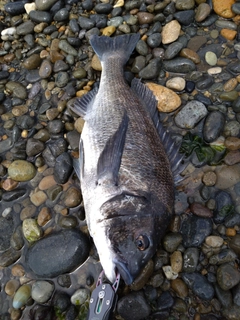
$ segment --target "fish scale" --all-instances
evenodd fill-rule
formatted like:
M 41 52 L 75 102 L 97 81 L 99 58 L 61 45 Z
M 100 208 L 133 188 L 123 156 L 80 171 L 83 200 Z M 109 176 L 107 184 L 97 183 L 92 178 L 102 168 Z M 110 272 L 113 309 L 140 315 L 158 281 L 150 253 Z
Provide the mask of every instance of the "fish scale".
M 80 148 L 79 176 L 89 231 L 95 243 L 104 272 L 110 281 L 114 282 L 117 271 L 128 285 L 132 282 L 153 255 L 171 219 L 174 199 L 174 184 L 169 160 L 164 148 L 170 149 L 170 157 L 174 159 L 172 165 L 176 167 L 181 159 L 176 154 L 173 142 L 165 132 L 159 121 L 155 98 L 149 89 L 136 79 L 132 81 L 131 87 L 125 82 L 123 68 L 139 39 L 139 34 L 118 36 L 114 38 L 93 36 L 90 41 L 102 64 L 102 74 L 98 92 L 91 92 L 84 97 L 76 101 L 73 111 L 85 119 L 84 127 L 81 135 Z

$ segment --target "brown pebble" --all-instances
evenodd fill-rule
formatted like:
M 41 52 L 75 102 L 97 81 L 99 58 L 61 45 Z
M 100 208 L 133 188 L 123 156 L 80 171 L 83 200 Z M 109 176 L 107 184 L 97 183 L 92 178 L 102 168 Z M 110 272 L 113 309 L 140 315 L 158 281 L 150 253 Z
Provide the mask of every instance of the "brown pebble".
M 232 6 L 235 2 L 235 0 L 213 0 L 213 8 L 216 14 L 217 14 L 222 17 L 227 19 L 231 18 L 235 16 L 235 14 L 232 10 L 231 8 Z
M 139 24 L 141 25 L 144 24 L 148 24 L 152 22 L 154 18 L 154 15 L 150 13 L 146 12 L 138 12 L 137 15 Z
M 238 150 L 234 151 L 232 151 L 228 152 L 224 158 L 225 165 L 226 164 L 230 166 L 236 164 L 240 162 L 240 151 Z
M 233 228 L 227 228 L 226 231 L 226 236 L 233 237 L 236 235 L 236 230 Z
M 59 113 L 59 112 L 58 108 L 52 108 L 50 109 L 49 109 L 46 111 L 46 115 L 49 121 L 51 121 L 58 117 Z
M 34 205 L 30 204 L 31 205 L 28 205 L 24 208 L 22 210 L 20 214 L 20 218 L 22 221 L 26 219 L 30 218 L 34 216 L 36 211 L 36 207 Z
M 12 309 L 10 313 L 11 319 L 12 320 L 18 320 L 20 319 L 22 315 L 22 311 L 19 309 Z
M 3 189 L 7 191 L 9 191 L 13 190 L 18 186 L 18 182 L 14 180 L 10 179 L 12 178 L 7 178 L 4 182 L 3 180 L 2 187 Z
M 99 71 L 103 70 L 102 69 L 101 63 L 97 55 L 95 53 L 94 55 L 91 62 L 91 66 L 94 70 Z
M 8 53 L 10 54 L 6 54 L 4 57 L 4 61 L 7 63 L 8 63 L 14 60 L 15 56 L 15 54 L 13 53 Z
M 42 190 L 36 192 L 31 195 L 30 194 L 30 199 L 31 201 L 36 207 L 41 205 L 42 204 L 47 200 L 47 196 Z
M 28 70 L 32 70 L 38 68 L 40 65 L 42 60 L 41 59 L 39 54 L 32 54 L 30 57 L 26 58 L 24 62 L 23 63 L 23 67 L 27 69 Z
M 236 150 L 240 149 L 240 138 L 234 137 L 227 137 L 224 143 L 225 147 L 228 149 L 233 151 Z
M 225 83 L 223 87 L 224 91 L 229 92 L 235 89 L 238 84 L 238 82 L 236 78 L 232 78 L 230 79 Z
M 147 282 L 149 278 L 152 274 L 154 269 L 154 264 L 152 260 L 149 260 L 149 261 L 145 267 L 143 269 L 141 273 L 134 281 L 130 286 L 130 289 L 136 291 L 141 290 Z
M 46 60 L 43 60 L 39 70 L 39 75 L 42 79 L 46 79 L 47 78 L 51 75 L 52 71 L 52 65 L 49 60 L 45 59 Z
M 197 8 L 195 16 L 195 20 L 198 22 L 200 22 L 207 18 L 211 11 L 211 6 L 210 8 L 209 4 L 205 3 L 201 3 Z
M 186 58 L 190 59 L 191 60 L 196 64 L 200 63 L 201 60 L 198 54 L 192 50 L 187 48 L 185 48 L 180 51 L 180 56 Z
M 25 275 L 25 271 L 22 265 L 18 264 L 16 264 L 12 267 L 11 271 L 12 275 L 16 277 L 21 277 Z
M 71 207 L 69 208 L 75 207 L 80 204 L 82 200 L 82 196 L 80 190 L 74 187 L 70 187 L 67 191 L 65 197 L 64 203 L 67 207 Z
M 208 186 L 214 186 L 216 183 L 217 177 L 215 173 L 216 172 L 211 171 L 207 171 L 209 172 L 204 173 L 202 180 L 205 185 Z
M 45 207 L 43 207 L 40 211 L 38 215 L 37 222 L 39 226 L 43 226 L 48 222 L 51 220 L 51 212 L 49 208 Z
M 42 190 L 46 190 L 53 186 L 57 184 L 55 180 L 53 175 L 49 175 L 47 176 L 46 176 L 40 181 L 39 185 L 39 189 Z
M 176 293 L 178 297 L 182 298 L 186 298 L 188 295 L 188 290 L 187 286 L 183 280 L 178 278 L 171 281 L 171 287 Z
M 6 283 L 5 288 L 5 293 L 10 296 L 14 295 L 18 288 L 19 288 L 20 284 L 18 280 L 14 279 L 10 280 Z
M 182 254 L 179 250 L 173 252 L 170 258 L 171 264 L 171 265 L 173 272 L 178 273 L 180 273 L 182 271 L 182 267 L 183 261 Z
M 212 211 L 200 203 L 195 202 L 191 204 L 190 207 L 191 212 L 196 215 L 202 217 L 212 217 L 213 215 Z

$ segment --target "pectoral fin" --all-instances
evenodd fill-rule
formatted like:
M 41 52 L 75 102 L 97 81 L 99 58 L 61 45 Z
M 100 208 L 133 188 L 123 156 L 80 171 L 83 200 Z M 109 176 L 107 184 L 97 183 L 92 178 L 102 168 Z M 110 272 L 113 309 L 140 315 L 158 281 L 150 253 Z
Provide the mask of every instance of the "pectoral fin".
M 108 139 L 104 148 L 99 158 L 97 166 L 97 184 L 100 185 L 118 185 L 118 174 L 121 162 L 121 160 L 125 143 L 125 139 L 128 125 L 128 119 L 127 112 L 125 111 L 121 122 L 118 128 L 114 134 Z
M 74 104 L 74 105 L 70 107 L 72 111 L 83 118 L 84 118 L 87 113 L 87 112 L 93 103 L 94 100 L 97 93 L 98 89 L 94 88 L 96 89 L 94 89 L 90 91 L 82 97 L 77 99 Z
M 84 157 L 83 142 L 84 141 L 80 140 L 79 149 L 79 158 L 77 159 L 73 159 L 73 166 L 76 173 L 80 181 L 81 181 L 82 177 L 83 177 L 84 165 Z

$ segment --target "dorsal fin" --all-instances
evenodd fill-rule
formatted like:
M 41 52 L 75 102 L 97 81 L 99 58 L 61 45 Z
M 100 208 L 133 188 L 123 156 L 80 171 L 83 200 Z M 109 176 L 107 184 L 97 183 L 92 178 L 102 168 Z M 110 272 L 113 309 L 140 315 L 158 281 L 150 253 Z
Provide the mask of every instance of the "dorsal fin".
M 142 100 L 144 105 L 149 113 L 156 128 L 159 136 L 170 161 L 172 171 L 175 184 L 176 185 L 183 179 L 180 174 L 184 170 L 185 166 L 183 163 L 183 157 L 185 156 L 179 154 L 179 148 L 181 147 L 176 144 L 171 135 L 163 126 L 160 120 L 159 116 L 159 112 L 157 108 L 157 101 L 153 94 L 151 90 L 142 83 L 140 79 L 134 78 L 131 83 L 131 87 L 136 93 L 138 97 Z
M 83 118 L 86 116 L 88 110 L 92 104 L 99 89 L 95 88 L 94 89 L 90 91 L 86 94 L 84 95 L 80 98 L 76 99 L 75 104 L 74 102 L 73 106 L 70 106 L 71 110 Z
M 97 169 L 97 182 L 99 186 L 103 184 L 108 185 L 117 185 L 118 181 L 118 174 L 121 162 L 122 155 L 124 147 L 126 134 L 128 125 L 128 118 L 126 110 L 124 110 L 123 117 L 120 124 L 116 131 L 108 140 L 98 160 Z

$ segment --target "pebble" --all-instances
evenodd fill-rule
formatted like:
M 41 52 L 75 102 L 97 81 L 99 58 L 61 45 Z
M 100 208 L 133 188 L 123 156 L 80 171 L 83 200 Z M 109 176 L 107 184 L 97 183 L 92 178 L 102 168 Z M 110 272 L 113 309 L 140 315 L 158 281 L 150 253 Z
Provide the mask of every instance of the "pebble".
M 163 27 L 161 35 L 162 35 L 162 43 L 164 44 L 168 44 L 173 42 L 178 39 L 178 38 L 180 34 L 181 26 L 177 20 L 172 20 L 172 21 L 168 23 Z
M 217 180 L 217 176 L 216 176 L 215 172 L 211 171 L 207 171 L 209 172 L 204 173 L 202 180 L 205 185 L 209 187 L 212 186 L 214 186 L 215 185 Z
M 5 288 L 5 293 L 10 296 L 13 296 L 19 287 L 20 285 L 18 280 L 14 279 L 13 279 L 11 280 L 10 280 L 6 283 Z
M 177 55 L 181 50 L 183 48 L 183 44 L 178 41 L 171 43 L 167 48 L 165 51 L 164 56 L 165 59 L 168 60 L 169 60 L 177 56 Z
M 8 168 L 8 174 L 10 178 L 16 181 L 20 181 L 21 182 L 31 180 L 35 175 L 36 174 L 36 170 L 32 163 L 29 162 L 24 160 L 16 160 L 12 162 Z
M 160 85 L 153 83 L 149 82 L 145 84 L 147 85 L 147 87 L 152 91 L 158 103 L 157 107 L 159 111 L 164 112 L 171 112 L 177 109 L 181 104 L 181 100 L 179 96 L 173 91 L 170 89 Z
M 165 309 L 169 310 L 174 304 L 174 299 L 171 295 L 170 292 L 166 291 L 164 292 L 163 292 L 157 300 L 157 309 L 160 310 L 165 310 Z
M 207 238 L 206 236 L 205 242 L 207 245 L 215 248 L 216 247 L 220 247 L 222 246 L 224 241 L 223 238 L 222 238 L 218 236 L 208 236 Z
M 13 235 L 12 234 L 14 230 L 14 224 L 12 216 L 9 214 L 8 216 L 4 217 L 0 217 L 0 230 L 1 238 L 0 247 L 0 251 L 3 251 L 9 248 L 10 246 L 10 239 L 9 235 Z
M 139 77 L 143 79 L 151 79 L 155 78 L 159 74 L 160 64 L 160 60 L 159 58 L 155 58 L 151 60 L 150 63 L 139 72 Z
M 59 49 L 60 49 L 66 53 L 74 56 L 77 56 L 78 54 L 77 50 L 66 41 L 68 40 L 60 40 L 59 43 Z
M 217 177 L 216 187 L 223 190 L 229 188 L 233 187 L 234 185 L 240 181 L 240 168 L 239 164 L 237 164 L 230 166 L 226 166 L 219 168 L 220 169 L 216 171 Z
M 186 86 L 186 82 L 185 79 L 184 79 L 180 77 L 175 77 L 171 79 L 166 82 L 166 87 L 173 90 L 177 91 L 181 91 L 184 90 L 185 86 Z
M 193 272 L 195 273 L 183 273 L 182 276 L 183 279 L 189 288 L 192 289 L 193 293 L 197 295 L 200 299 L 206 300 L 208 301 L 212 299 L 214 295 L 214 289 L 213 287 L 203 275 Z
M 10 248 L 4 251 L 5 252 L 0 253 L 0 266 L 3 267 L 7 267 L 14 263 L 15 262 L 20 258 L 21 254 L 21 252 L 20 251 L 16 251 L 12 248 Z
M 176 9 L 179 10 L 189 10 L 194 8 L 195 2 L 192 0 L 178 0 L 176 4 Z
M 26 259 L 28 266 L 32 269 L 34 273 L 42 277 L 47 277 L 51 278 L 67 272 L 70 272 L 80 265 L 85 261 L 88 256 L 89 252 L 89 245 L 87 237 L 81 232 L 73 229 L 71 230 L 63 230 L 49 235 L 36 242 L 36 244 L 29 248 L 27 254 Z M 66 243 L 66 238 L 68 240 Z
M 205 55 L 205 59 L 207 63 L 211 66 L 215 66 L 217 63 L 217 56 L 214 52 L 208 51 L 207 51 Z
M 240 253 L 240 235 L 238 234 L 237 234 L 230 240 L 229 245 L 229 246 L 239 257 Z
M 51 283 L 47 281 L 35 281 L 32 286 L 31 295 L 32 299 L 39 303 L 43 303 L 47 302 L 50 298 L 53 292 L 54 288 L 54 284 Z
M 163 67 L 166 71 L 170 72 L 179 73 L 187 73 L 195 70 L 196 68 L 195 63 L 191 60 L 186 58 L 178 57 L 168 61 L 164 61 L 163 63 Z
M 177 296 L 183 299 L 187 297 L 189 293 L 187 286 L 183 280 L 179 278 L 176 279 L 171 281 L 171 288 L 173 289 Z
M 231 8 L 232 6 L 235 2 L 235 0 L 213 0 L 213 8 L 215 12 L 216 13 L 220 16 L 226 19 L 233 18 L 235 14 L 234 13 Z
M 173 271 L 171 266 L 169 265 L 165 265 L 167 266 L 163 266 L 162 269 L 166 278 L 169 280 L 173 280 L 177 278 L 178 277 L 178 273 L 177 273 L 174 271 Z
M 57 183 L 62 184 L 66 183 L 68 180 L 72 171 L 72 159 L 69 153 L 65 152 L 64 152 L 56 158 L 56 165 L 54 169 L 54 177 Z
M 18 309 L 22 308 L 26 304 L 29 299 L 31 295 L 31 286 L 27 284 L 24 284 L 19 288 L 14 296 L 13 303 L 13 308 Z
M 179 111 L 175 117 L 175 124 L 181 128 L 189 129 L 194 128 L 195 125 L 203 118 L 208 114 L 207 110 L 204 104 L 198 101 L 194 100 L 190 102 L 189 102 Z
M 26 219 L 23 221 L 22 228 L 23 234 L 26 239 L 30 242 L 34 242 L 40 239 L 42 234 L 42 231 L 38 225 L 36 220 L 34 219 Z
M 214 141 L 219 137 L 223 130 L 225 122 L 225 117 L 223 113 L 218 111 L 212 111 L 214 112 L 210 112 L 207 116 L 204 123 L 203 133 L 203 137 L 206 142 L 210 143 Z
M 219 253 L 212 255 L 209 259 L 209 263 L 213 265 L 217 264 L 218 265 L 229 262 L 233 262 L 237 257 L 235 253 L 231 250 L 227 249 L 224 249 L 219 252 Z
M 201 245 L 204 241 L 206 237 L 210 235 L 212 231 L 212 222 L 209 218 L 205 218 L 199 217 L 195 216 L 190 217 L 182 223 L 181 232 L 183 236 L 184 234 L 183 241 L 183 245 L 186 247 L 191 247 L 189 246 L 197 247 Z
M 146 318 L 150 315 L 151 309 L 144 296 L 143 293 L 139 292 L 138 293 L 132 292 L 134 293 L 130 293 L 123 297 L 119 299 L 119 300 L 117 304 L 117 311 L 121 317 L 125 319 L 126 320 L 133 320 L 131 319 L 140 320 Z
M 6 89 L 10 91 L 9 92 L 13 95 L 11 96 L 22 99 L 26 99 L 27 97 L 27 93 L 26 89 L 21 83 L 14 81 L 8 81 L 6 85 Z
M 211 218 L 213 215 L 212 211 L 205 206 L 200 203 L 197 203 L 195 202 L 190 205 L 190 209 L 192 213 L 200 217 L 204 217 L 208 218 L 209 217 Z
M 141 290 L 146 284 L 148 281 L 150 277 L 153 273 L 154 267 L 153 261 L 150 259 L 141 272 L 135 279 L 131 285 L 130 286 L 131 290 L 138 291 L 136 290 Z
M 232 40 L 231 41 L 236 37 L 237 33 L 237 32 L 238 31 L 229 29 L 223 28 L 225 29 L 221 29 L 220 33 L 222 36 L 228 40 Z
M 195 272 L 197 267 L 199 256 L 199 251 L 197 248 L 191 247 L 186 249 L 183 255 L 183 271 L 189 273 Z
M 225 264 L 220 265 L 217 270 L 217 281 L 220 287 L 224 290 L 229 290 L 238 284 L 240 280 L 240 274 L 238 270 L 233 265 L 229 263 L 225 263 Z
M 69 13 L 67 9 L 65 8 L 63 8 L 61 9 L 55 13 L 54 17 L 53 18 L 55 21 L 62 22 L 68 19 L 69 17 Z
M 149 24 L 153 21 L 154 17 L 154 15 L 150 13 L 146 12 L 138 12 L 137 15 L 139 24 L 141 25 L 145 24 Z
M 43 79 L 47 79 L 52 73 L 52 65 L 50 61 L 46 59 L 44 60 L 43 60 L 39 69 L 39 76 Z
M 37 23 L 45 22 L 49 24 L 52 20 L 52 16 L 49 12 L 45 11 L 32 10 L 31 12 L 30 10 L 29 16 L 31 20 Z
M 81 288 L 81 289 L 76 290 L 71 297 L 71 303 L 78 306 L 83 304 L 90 299 L 90 292 L 89 290 L 85 288 Z
M 197 8 L 195 15 L 195 18 L 196 22 L 201 22 L 206 19 L 209 15 L 211 11 L 211 8 L 209 4 L 205 3 L 200 3 L 198 7 Z
M 168 233 L 163 239 L 163 246 L 166 251 L 172 253 L 177 250 L 178 246 L 181 244 L 182 240 L 182 235 L 179 233 Z
M 171 263 L 171 267 L 173 271 L 173 272 L 178 273 L 180 273 L 182 270 L 182 266 L 183 262 L 182 253 L 179 251 L 174 251 L 172 254 L 170 259 Z
M 44 177 L 42 177 L 44 178 L 40 181 L 38 186 L 40 190 L 46 190 L 56 185 L 56 182 L 53 175 L 48 175 Z

